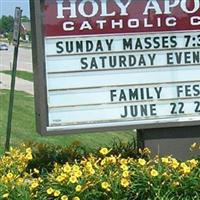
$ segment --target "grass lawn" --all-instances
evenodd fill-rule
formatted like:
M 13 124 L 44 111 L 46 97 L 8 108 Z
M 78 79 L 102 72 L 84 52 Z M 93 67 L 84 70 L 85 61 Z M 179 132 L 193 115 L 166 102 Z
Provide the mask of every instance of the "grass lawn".
M 40 136 L 35 130 L 34 102 L 33 96 L 27 94 L 27 93 L 15 91 L 14 109 L 13 116 L 12 128 L 11 145 L 13 146 L 18 145 L 24 142 L 31 141 L 42 143 L 49 143 L 57 145 L 67 145 L 75 141 L 80 141 L 84 145 L 90 148 L 96 148 L 102 146 L 111 144 L 114 138 L 119 138 L 125 142 L 132 139 L 134 135 L 133 131 L 106 132 L 98 133 L 90 133 L 74 134 L 58 136 Z M 4 147 L 6 130 L 7 118 L 8 107 L 9 91 L 7 90 L 0 90 L 0 152 L 3 152 Z
M 24 71 L 17 71 L 16 76 L 19 78 L 21 78 L 25 80 L 32 81 L 33 81 L 33 73 Z M 4 70 L 6 71 L 0 71 L 3 73 L 10 75 L 12 74 L 12 71 L 8 70 Z

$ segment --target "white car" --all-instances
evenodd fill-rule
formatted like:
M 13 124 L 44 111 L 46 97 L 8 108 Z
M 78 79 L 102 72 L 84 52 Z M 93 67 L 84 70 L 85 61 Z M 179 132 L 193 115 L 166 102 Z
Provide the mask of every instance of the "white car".
M 0 44 L 0 50 L 8 50 L 8 45 L 6 44 Z

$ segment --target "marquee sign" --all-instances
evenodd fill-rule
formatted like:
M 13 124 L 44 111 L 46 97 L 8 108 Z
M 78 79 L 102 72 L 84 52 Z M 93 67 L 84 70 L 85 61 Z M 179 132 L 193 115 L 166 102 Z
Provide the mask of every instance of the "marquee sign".
M 38 1 L 30 1 L 32 8 L 32 27 L 36 36 L 33 40 L 33 51 L 35 79 L 36 110 L 38 131 L 44 134 L 49 134 L 63 132 L 76 132 L 103 129 L 115 129 L 131 127 L 136 128 L 145 128 L 188 125 L 199 124 L 200 114 L 200 0 L 120 0 L 42 0 Z

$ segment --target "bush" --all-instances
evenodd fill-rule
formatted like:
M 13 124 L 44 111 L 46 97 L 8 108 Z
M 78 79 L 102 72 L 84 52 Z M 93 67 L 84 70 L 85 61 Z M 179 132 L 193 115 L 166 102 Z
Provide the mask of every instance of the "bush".
M 157 156 L 151 159 L 149 158 L 148 153 L 150 152 L 147 148 L 138 151 L 142 157 L 138 157 L 138 154 L 133 153 L 133 158 L 125 155 L 130 155 L 121 150 L 125 149 L 129 150 L 134 148 L 129 145 L 119 145 L 120 149 L 118 154 L 116 148 L 102 148 L 97 151 L 90 153 L 77 143 L 69 147 L 61 150 L 57 147 L 45 145 L 32 144 L 32 148 L 24 145 L 21 147 L 13 149 L 0 158 L 0 199 L 18 200 L 59 200 L 57 199 L 66 200 L 133 200 L 171 200 L 175 199 L 188 200 L 200 200 L 200 189 L 199 185 L 200 179 L 200 175 L 199 160 L 193 158 L 186 161 L 179 161 L 171 156 L 161 157 Z M 198 144 L 193 144 L 190 150 L 199 149 Z M 64 158 L 62 157 L 65 152 L 69 154 Z M 40 155 L 43 151 L 47 157 Z M 50 155 L 54 153 L 57 155 Z

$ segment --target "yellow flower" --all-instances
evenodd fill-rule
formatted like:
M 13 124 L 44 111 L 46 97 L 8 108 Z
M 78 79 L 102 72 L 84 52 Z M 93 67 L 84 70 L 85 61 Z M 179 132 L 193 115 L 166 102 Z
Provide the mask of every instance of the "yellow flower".
M 128 163 L 127 159 L 121 159 L 120 162 L 121 165 L 126 165 Z
M 80 170 L 80 169 L 78 165 L 73 165 L 72 171 L 73 170 L 75 172 Z
M 66 178 L 62 176 L 58 176 L 56 179 L 56 181 L 61 182 Z
M 179 165 L 179 163 L 175 158 L 171 158 L 171 164 L 172 168 L 176 169 Z
M 151 150 L 147 147 L 146 146 L 143 150 L 143 153 L 146 154 L 151 154 Z
M 39 170 L 35 168 L 34 169 L 34 173 L 39 174 Z
M 33 154 L 29 153 L 26 155 L 26 159 L 31 160 L 33 159 L 32 155 Z
M 91 175 L 94 175 L 95 173 L 95 171 L 92 167 L 89 171 L 90 176 Z
M 146 163 L 147 162 L 143 159 L 139 158 L 138 161 L 138 163 L 142 166 L 144 166 Z
M 55 190 L 54 193 L 54 197 L 58 197 L 60 195 L 60 191 L 59 190 Z
M 48 188 L 46 192 L 47 192 L 47 194 L 51 195 L 54 191 L 54 189 L 50 187 L 51 188 Z
M 80 200 L 80 198 L 76 196 L 77 197 L 75 197 L 71 200 Z
M 197 166 L 198 162 L 198 160 L 193 159 L 189 161 L 189 165 L 190 164 L 192 168 Z
M 175 186 L 175 187 L 180 185 L 181 184 L 177 181 L 175 182 L 173 182 L 172 185 Z
M 33 181 L 33 182 L 30 187 L 32 189 L 34 189 L 39 186 L 38 182 L 37 181 Z
M 165 157 L 161 158 L 161 161 L 166 164 L 170 163 L 169 162 L 169 159 Z
M 75 192 L 80 192 L 82 188 L 82 186 L 81 185 L 77 185 L 75 189 L 77 191 Z
M 126 165 L 121 165 L 120 167 L 123 171 L 127 171 L 128 170 L 128 166 Z
M 68 197 L 65 195 L 64 194 L 61 198 L 61 200 L 68 200 Z
M 127 179 L 123 178 L 121 180 L 121 185 L 124 187 L 128 187 L 129 185 L 129 181 Z
M 82 175 L 82 173 L 79 169 L 79 171 L 74 172 L 74 176 L 79 177 L 83 176 Z
M 159 175 L 157 174 L 159 174 L 157 170 L 153 169 L 152 169 L 150 173 L 151 175 L 151 176 L 155 177 Z
M 197 147 L 197 143 L 196 142 L 192 144 L 191 147 L 193 149 L 195 149 Z
M 71 183 L 76 183 L 77 181 L 77 177 L 75 176 L 71 176 L 69 180 Z
M 102 182 L 101 185 L 102 188 L 105 189 L 109 189 L 110 185 L 108 182 Z
M 184 174 L 186 174 L 190 173 L 191 169 L 191 168 L 184 163 L 181 163 L 180 167 L 181 167 Z
M 27 154 L 32 153 L 32 149 L 30 147 L 26 149 L 26 152 Z
M 6 193 L 1 196 L 4 198 L 8 198 L 9 194 L 10 193 Z
M 64 172 L 69 173 L 71 172 L 71 168 L 69 164 L 68 163 L 64 165 L 63 170 Z
M 125 178 L 129 176 L 129 171 L 123 171 L 122 176 Z
M 13 175 L 10 171 L 7 175 L 8 180 L 9 179 L 12 179 L 13 177 Z
M 106 148 L 101 148 L 100 153 L 103 155 L 107 155 L 109 152 L 110 151 Z
M 24 181 L 23 178 L 18 178 L 16 181 L 17 185 L 21 185 Z

